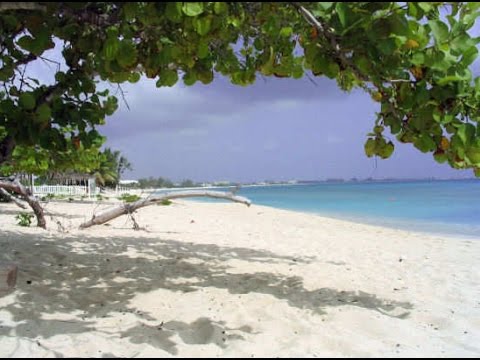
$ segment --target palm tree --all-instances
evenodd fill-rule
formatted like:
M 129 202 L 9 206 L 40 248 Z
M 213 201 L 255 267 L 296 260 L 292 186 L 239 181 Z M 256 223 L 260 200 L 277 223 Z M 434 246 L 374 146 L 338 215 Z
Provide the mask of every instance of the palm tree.
M 92 173 L 96 178 L 97 183 L 101 186 L 116 186 L 125 170 L 132 170 L 131 164 L 125 156 L 121 155 L 120 151 L 117 150 L 113 151 L 109 148 L 106 148 L 101 154 L 101 158 L 99 167 Z

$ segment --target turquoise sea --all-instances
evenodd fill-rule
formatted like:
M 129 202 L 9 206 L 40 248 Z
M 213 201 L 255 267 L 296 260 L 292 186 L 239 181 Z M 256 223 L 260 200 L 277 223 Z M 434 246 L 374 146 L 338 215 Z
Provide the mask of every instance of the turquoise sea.
M 284 185 L 245 187 L 241 188 L 238 194 L 249 198 L 255 204 L 318 214 L 329 217 L 377 225 L 432 233 L 451 234 L 476 238 L 480 239 L 480 180 L 453 180 L 447 181 L 372 182 L 350 183 L 320 183 L 304 185 Z

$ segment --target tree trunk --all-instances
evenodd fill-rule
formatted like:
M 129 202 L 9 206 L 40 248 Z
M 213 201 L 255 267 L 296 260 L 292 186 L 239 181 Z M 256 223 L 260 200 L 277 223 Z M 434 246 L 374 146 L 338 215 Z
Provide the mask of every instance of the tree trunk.
M 242 203 L 250 207 L 251 203 L 249 199 L 229 193 L 224 192 L 208 191 L 198 190 L 196 191 L 181 191 L 163 194 L 163 195 L 152 196 L 145 199 L 142 199 L 130 204 L 124 203 L 118 206 L 106 210 L 93 216 L 90 220 L 80 225 L 80 229 L 84 229 L 96 225 L 103 224 L 122 215 L 130 214 L 140 208 L 158 203 L 170 199 L 194 197 L 207 197 L 230 200 L 234 202 Z
M 37 226 L 46 229 L 46 222 L 43 209 L 39 202 L 35 197 L 30 195 L 27 189 L 16 179 L 0 179 L 0 188 L 17 193 L 25 200 L 32 209 L 37 219 Z
M 10 136 L 7 136 L 1 140 L 0 141 L 0 165 L 9 160 L 12 154 L 15 147 L 15 143 L 14 139 Z

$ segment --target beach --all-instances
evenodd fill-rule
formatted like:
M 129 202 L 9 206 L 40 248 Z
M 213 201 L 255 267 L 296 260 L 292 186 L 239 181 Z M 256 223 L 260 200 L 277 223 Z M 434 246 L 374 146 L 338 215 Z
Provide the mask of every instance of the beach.
M 434 235 L 361 224 L 263 206 L 174 200 L 171 206 L 152 206 L 139 210 L 134 216 L 142 230 L 132 230 L 132 220 L 125 216 L 106 224 L 78 231 L 78 225 L 109 205 L 103 204 L 50 203 L 46 206 L 49 229 L 23 228 L 16 224 L 15 216 L 20 210 L 12 204 L 0 204 L 0 261 L 15 263 L 19 269 L 16 288 L 10 293 L 0 294 L 0 357 L 375 357 L 479 357 L 480 350 L 480 241 L 453 236 Z

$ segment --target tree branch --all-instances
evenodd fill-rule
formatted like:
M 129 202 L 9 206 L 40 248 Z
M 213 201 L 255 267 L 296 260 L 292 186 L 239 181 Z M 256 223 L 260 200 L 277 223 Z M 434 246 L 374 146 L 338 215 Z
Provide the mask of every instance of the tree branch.
M 329 42 L 334 51 L 335 56 L 341 64 L 345 69 L 351 69 L 357 78 L 367 83 L 369 80 L 366 76 L 362 74 L 358 68 L 346 58 L 335 38 L 335 36 L 328 27 L 323 24 L 309 11 L 304 7 L 297 3 L 293 2 L 289 3 L 296 8 L 309 24 L 315 27 L 318 31 L 322 33 Z
M 3 188 L 0 188 L 0 195 L 1 195 L 7 199 L 7 200 L 12 202 L 14 203 L 18 206 L 23 209 L 26 209 L 27 207 L 25 204 L 13 196 Z
M 33 61 L 37 59 L 37 56 L 31 53 L 27 55 L 27 56 L 20 60 L 15 63 L 14 66 L 16 68 L 22 65 L 27 64 L 32 61 Z
M 251 205 L 251 201 L 245 197 L 237 196 L 231 193 L 199 190 L 194 190 L 190 191 L 182 191 L 174 192 L 142 199 L 130 204 L 124 203 L 116 207 L 111 208 L 104 211 L 99 214 L 95 215 L 88 221 L 81 224 L 80 229 L 88 228 L 94 225 L 100 225 L 122 215 L 129 214 L 141 208 L 161 202 L 165 200 L 192 197 L 206 197 L 229 200 L 249 206 Z
M 16 179 L 12 180 L 12 179 L 0 179 L 0 188 L 10 191 L 14 192 L 22 196 L 22 197 L 28 204 L 34 212 L 37 219 L 37 226 L 46 229 L 46 222 L 43 209 L 39 202 L 35 197 L 30 195 L 27 189 Z

